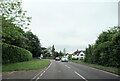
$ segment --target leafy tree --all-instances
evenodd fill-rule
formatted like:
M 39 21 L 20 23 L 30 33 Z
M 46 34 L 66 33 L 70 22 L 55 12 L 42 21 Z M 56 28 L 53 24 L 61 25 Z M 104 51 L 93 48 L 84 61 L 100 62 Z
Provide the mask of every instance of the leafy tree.
M 18 27 L 24 27 L 30 24 L 30 21 L 31 17 L 26 17 L 26 13 L 27 11 L 22 10 L 21 4 L 23 3 L 19 0 L 2 0 L 0 1 L 0 5 L 1 9 L 0 12 L 2 12 L 2 18 L 5 18 L 5 20 L 9 20 L 12 24 L 13 23 Z
M 2 39 L 3 37 L 2 41 L 5 43 L 11 44 L 14 45 L 21 47 L 22 47 L 26 48 L 27 46 L 26 41 L 28 41 L 28 40 L 24 35 L 25 32 L 24 32 L 22 28 L 24 27 L 25 29 L 25 26 L 29 25 L 29 24 L 31 17 L 26 17 L 25 13 L 27 12 L 25 11 L 23 11 L 21 7 L 21 2 L 18 0 L 1 0 L 0 3 L 1 10 L 0 8 L 1 15 L 0 17 L 2 20 Z
M 89 63 L 93 63 L 105 66 L 108 66 L 120 68 L 120 60 L 119 62 L 120 56 L 120 39 L 119 41 L 120 37 L 120 27 L 116 27 L 112 28 L 108 30 L 101 33 L 96 41 L 97 42 L 93 45 L 89 45 L 88 49 L 87 47 L 85 52 L 86 54 L 86 56 L 84 61 Z
M 55 48 L 53 44 L 52 49 L 51 51 L 53 56 L 55 56 Z
M 60 51 L 59 54 L 61 56 L 65 55 Z
M 28 39 L 24 36 L 25 32 L 23 31 L 24 30 L 19 27 L 16 27 L 15 24 L 11 23 L 9 20 L 5 20 L 3 17 L 2 22 L 2 41 L 5 43 L 15 45 L 21 47 L 26 47 L 26 42 Z
M 51 47 L 49 47 L 42 50 L 43 52 L 44 50 L 43 56 L 46 57 L 51 57 L 52 56 L 51 51 Z
M 25 34 L 26 38 L 28 38 L 30 40 L 27 42 L 28 46 L 26 49 L 30 51 L 31 51 L 31 52 L 33 55 L 33 57 L 39 57 L 41 53 L 41 45 L 39 40 L 38 37 L 31 32 L 29 31 L 28 30 Z
M 59 57 L 60 56 L 58 52 L 56 50 L 54 56 L 57 57 Z

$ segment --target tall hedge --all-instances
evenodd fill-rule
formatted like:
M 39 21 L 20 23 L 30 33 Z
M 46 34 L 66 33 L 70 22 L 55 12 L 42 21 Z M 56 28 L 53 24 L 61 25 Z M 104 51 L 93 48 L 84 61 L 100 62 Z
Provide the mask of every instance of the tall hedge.
M 32 56 L 31 52 L 30 52 L 27 50 L 16 46 L 4 43 L 2 45 L 2 63 L 5 64 L 11 63 L 20 62 L 31 60 Z
M 97 64 L 110 67 L 115 67 L 120 68 L 120 27 L 115 27 L 113 28 L 112 28 L 108 30 L 101 33 L 95 43 L 96 44 L 91 45 L 90 44 L 88 48 L 86 48 L 86 54 L 85 52 L 86 56 L 84 61 L 90 63 Z

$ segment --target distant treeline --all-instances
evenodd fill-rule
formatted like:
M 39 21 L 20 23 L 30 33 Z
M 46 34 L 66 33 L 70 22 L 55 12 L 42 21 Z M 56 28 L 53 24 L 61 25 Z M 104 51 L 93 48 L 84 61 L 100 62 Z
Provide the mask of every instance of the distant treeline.
M 96 44 L 89 45 L 88 49 L 87 47 L 85 52 L 86 53 L 86 57 L 84 61 L 86 62 L 100 65 L 107 66 L 120 68 L 120 27 L 115 27 L 113 28 L 112 28 L 108 30 L 101 33 L 95 43 Z

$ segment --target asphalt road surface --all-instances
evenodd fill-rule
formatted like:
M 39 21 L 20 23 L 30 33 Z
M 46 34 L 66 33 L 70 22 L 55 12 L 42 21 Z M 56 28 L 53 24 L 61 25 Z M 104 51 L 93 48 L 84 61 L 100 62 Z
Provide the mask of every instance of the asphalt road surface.
M 87 66 L 71 62 L 64 62 L 51 60 L 51 64 L 45 69 L 41 72 L 39 76 L 36 77 L 36 79 L 81 79 L 85 81 L 88 81 L 90 79 L 103 79 L 105 80 L 110 79 L 114 81 L 116 80 L 114 79 L 120 79 L 118 78 L 119 76 L 115 74 L 114 74 L 104 71 L 100 70 Z
M 92 81 L 90 80 L 94 81 L 92 80 L 97 81 L 120 81 L 119 76 L 115 74 L 104 71 L 97 69 L 84 65 L 71 62 L 64 62 L 52 60 L 50 60 L 51 62 L 51 64 L 47 67 L 42 70 L 28 71 L 14 72 L 9 75 L 6 76 L 5 74 L 3 77 L 3 79 L 30 79 L 28 80 L 27 81 L 31 80 L 29 81 L 42 81 L 43 79 L 48 80 L 52 79 L 51 81 L 55 80 L 57 79 L 59 81 L 58 79 L 62 79 L 62 81 L 69 79 L 70 80 L 68 81 L 72 81 L 70 79 L 80 81 L 80 80 L 85 81 Z

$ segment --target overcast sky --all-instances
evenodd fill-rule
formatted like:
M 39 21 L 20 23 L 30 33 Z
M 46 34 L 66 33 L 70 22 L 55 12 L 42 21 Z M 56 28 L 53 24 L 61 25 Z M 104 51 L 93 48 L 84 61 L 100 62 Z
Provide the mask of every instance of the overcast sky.
M 63 50 L 65 47 L 67 52 L 71 53 L 77 50 L 77 49 L 82 50 L 84 50 L 87 46 L 88 48 L 88 44 L 93 44 L 101 32 L 105 30 L 109 29 L 109 27 L 117 26 L 118 24 L 118 5 L 117 0 L 114 0 L 114 2 L 111 2 L 111 0 L 104 0 L 104 2 L 99 0 L 98 2 L 94 0 L 87 2 L 88 0 L 84 1 L 78 0 L 56 0 L 58 1 L 52 0 L 23 0 L 23 4 L 22 5 L 23 9 L 27 11 L 27 16 L 28 16 L 32 17 L 31 24 L 29 27 L 33 33 L 37 35 L 39 38 L 43 47 L 48 47 L 54 45 L 57 51 Z

